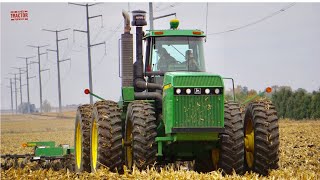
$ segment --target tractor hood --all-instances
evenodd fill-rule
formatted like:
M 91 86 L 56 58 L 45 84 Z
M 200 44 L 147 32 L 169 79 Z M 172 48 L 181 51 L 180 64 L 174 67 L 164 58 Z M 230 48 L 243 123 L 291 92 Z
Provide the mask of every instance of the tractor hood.
M 168 72 L 165 74 L 163 86 L 164 85 L 165 86 L 170 84 L 170 86 L 177 87 L 181 86 L 186 87 L 221 87 L 221 89 L 224 85 L 223 84 L 223 80 L 221 76 L 205 72 Z

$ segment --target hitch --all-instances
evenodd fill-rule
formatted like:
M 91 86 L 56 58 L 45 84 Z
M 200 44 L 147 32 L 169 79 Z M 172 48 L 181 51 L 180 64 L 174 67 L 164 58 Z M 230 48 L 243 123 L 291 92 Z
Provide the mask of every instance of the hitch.
M 85 94 L 89 94 L 101 100 L 105 100 L 105 99 L 93 93 L 88 89 L 85 89 L 84 92 Z

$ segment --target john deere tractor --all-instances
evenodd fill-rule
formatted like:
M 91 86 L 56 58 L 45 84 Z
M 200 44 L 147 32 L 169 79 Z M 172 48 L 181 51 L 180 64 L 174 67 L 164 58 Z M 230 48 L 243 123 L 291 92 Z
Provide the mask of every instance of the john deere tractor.
M 179 20 L 175 19 L 170 22 L 170 30 L 150 30 L 145 33 L 142 28 L 147 24 L 145 17 L 145 11 L 138 10 L 132 12 L 133 18 L 131 25 L 136 27 L 135 52 L 136 57 L 134 63 L 133 52 L 133 34 L 130 33 L 131 29 L 129 15 L 123 11 L 124 21 L 124 32 L 121 36 L 121 61 L 122 95 L 119 102 L 104 100 L 89 90 L 85 92 L 100 99 L 93 105 L 83 105 L 78 108 L 75 126 L 75 171 L 89 171 L 94 172 L 100 167 L 108 167 L 112 171 L 122 171 L 125 164 L 129 170 L 134 166 L 141 170 L 158 164 L 163 165 L 180 161 L 194 161 L 194 170 L 201 172 L 209 172 L 220 168 L 225 174 L 234 172 L 241 174 L 247 171 L 253 171 L 265 175 L 271 170 L 278 167 L 279 135 L 277 114 L 274 107 L 270 101 L 262 100 L 253 100 L 247 103 L 242 107 L 235 101 L 226 101 L 225 96 L 224 78 L 219 75 L 205 72 L 205 65 L 203 43 L 205 36 L 201 30 L 186 30 L 178 29 Z M 111 83 L 106 79 L 106 83 Z M 268 93 L 271 88 L 267 88 Z

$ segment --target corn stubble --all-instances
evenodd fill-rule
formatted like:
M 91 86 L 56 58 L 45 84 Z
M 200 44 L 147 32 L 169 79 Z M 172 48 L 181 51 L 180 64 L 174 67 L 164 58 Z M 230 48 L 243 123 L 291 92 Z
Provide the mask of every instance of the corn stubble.
M 151 168 L 145 171 L 140 171 L 135 168 L 131 174 L 125 168 L 124 174 L 120 174 L 111 172 L 106 168 L 102 168 L 95 173 L 86 173 L 77 174 L 67 170 L 54 171 L 50 169 L 43 169 L 35 170 L 32 164 L 28 165 L 23 169 L 17 169 L 11 168 L 5 171 L 1 170 L 1 179 L 86 179 L 204 179 L 276 179 L 320 179 L 320 121 L 302 121 L 280 120 L 280 154 L 279 169 L 271 171 L 268 177 L 262 177 L 254 173 L 247 173 L 241 176 L 234 174 L 225 176 L 224 177 L 220 171 L 215 171 L 205 174 L 200 174 L 196 172 L 183 169 L 177 170 L 170 166 L 157 170 Z M 25 149 L 19 147 L 20 143 L 26 141 L 27 136 L 29 141 L 40 140 L 47 136 L 59 143 L 69 143 L 73 141 L 73 135 L 72 131 L 60 131 L 62 132 L 33 133 L 26 135 L 23 133 L 15 133 L 1 134 L 1 154 L 27 153 Z

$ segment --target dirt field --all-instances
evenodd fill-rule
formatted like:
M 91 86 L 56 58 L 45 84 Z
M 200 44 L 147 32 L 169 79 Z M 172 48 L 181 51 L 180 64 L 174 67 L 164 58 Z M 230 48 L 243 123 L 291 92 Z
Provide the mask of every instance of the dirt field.
M 136 170 L 131 174 L 126 173 L 122 175 L 112 173 L 105 169 L 101 170 L 96 173 L 83 173 L 79 175 L 69 172 L 61 171 L 43 170 L 33 171 L 27 168 L 23 169 L 12 169 L 5 171 L 1 171 L 1 179 L 90 179 L 94 178 L 101 179 L 189 179 L 212 179 L 216 178 L 239 179 L 306 179 L 320 179 L 320 121 L 300 121 L 280 120 L 280 169 L 272 171 L 268 177 L 260 177 L 254 173 L 248 173 L 243 176 L 234 175 L 223 177 L 220 172 L 213 172 L 206 174 L 199 174 L 195 172 L 182 170 L 178 171 L 174 171 L 170 168 L 164 169 L 160 172 L 152 170 L 140 172 Z M 55 141 L 59 144 L 69 144 L 73 146 L 74 132 L 74 122 L 75 112 L 67 112 L 61 117 L 57 117 L 56 114 L 46 114 L 41 116 L 37 115 L 1 115 L 1 154 L 29 153 L 33 150 L 26 148 L 22 148 L 21 144 L 28 141 L 44 141 L 51 140 Z

